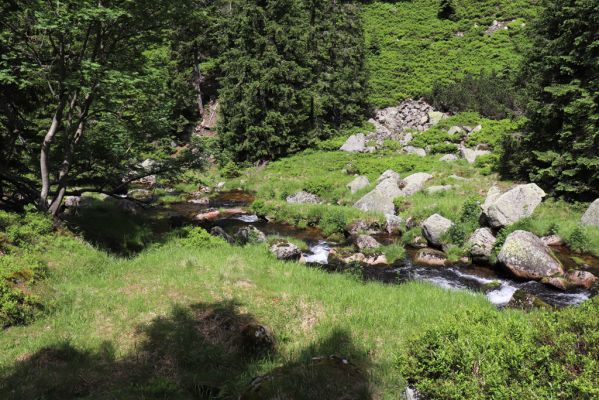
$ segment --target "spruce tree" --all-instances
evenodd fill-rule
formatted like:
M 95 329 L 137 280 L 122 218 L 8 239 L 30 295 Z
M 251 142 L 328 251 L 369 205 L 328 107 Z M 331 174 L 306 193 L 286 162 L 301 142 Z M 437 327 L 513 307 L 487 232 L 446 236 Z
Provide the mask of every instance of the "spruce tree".
M 307 26 L 300 0 L 240 0 L 233 3 L 233 10 L 229 24 L 229 44 L 222 63 L 223 75 L 220 92 L 221 118 L 219 124 L 221 144 L 239 161 L 272 159 L 296 151 L 305 146 L 309 139 L 310 75 L 309 60 L 306 56 Z
M 545 8 L 534 28 L 534 50 L 525 64 L 524 76 L 530 98 L 528 117 L 530 122 L 515 161 L 520 167 L 520 175 L 538 183 L 550 192 L 572 198 L 591 199 L 599 197 L 599 3 L 594 0 L 545 0 Z

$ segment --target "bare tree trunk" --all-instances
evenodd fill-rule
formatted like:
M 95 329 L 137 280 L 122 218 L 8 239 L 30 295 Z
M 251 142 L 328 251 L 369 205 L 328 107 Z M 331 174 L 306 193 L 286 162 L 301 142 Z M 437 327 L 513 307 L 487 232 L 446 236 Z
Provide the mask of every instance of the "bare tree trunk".
M 62 117 L 65 106 L 65 102 L 63 99 L 59 104 L 53 117 L 51 125 L 46 134 L 43 141 L 40 154 L 40 171 L 42 186 L 40 193 L 38 207 L 42 210 L 47 210 L 48 206 L 47 202 L 50 186 L 49 155 L 49 153 L 51 144 L 62 122 Z
M 193 75 L 192 79 L 194 87 L 197 93 L 197 99 L 198 109 L 200 117 L 203 117 L 204 113 L 204 107 L 201 88 L 203 77 L 199 65 L 199 56 L 197 50 L 194 50 Z

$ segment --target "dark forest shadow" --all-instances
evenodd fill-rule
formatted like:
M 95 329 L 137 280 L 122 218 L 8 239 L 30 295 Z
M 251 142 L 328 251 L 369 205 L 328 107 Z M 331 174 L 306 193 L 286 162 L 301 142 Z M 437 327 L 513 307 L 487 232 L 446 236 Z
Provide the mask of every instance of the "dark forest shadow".
M 272 338 L 252 315 L 239 313 L 239 304 L 228 302 L 209 304 L 197 304 L 190 307 L 174 306 L 169 316 L 158 318 L 138 328 L 138 333 L 143 338 L 134 352 L 122 358 L 116 359 L 114 344 L 104 342 L 97 351 L 81 350 L 67 342 L 49 346 L 19 360 L 13 368 L 4 372 L 0 378 L 0 399 L 120 399 L 238 399 L 241 392 L 244 399 L 371 399 L 368 380 L 364 372 L 367 368 L 367 358 L 355 349 L 347 332 L 335 331 L 323 342 L 304 349 L 298 359 L 263 376 L 252 379 L 260 363 L 274 356 L 276 348 Z M 361 360 L 358 365 L 345 359 L 344 355 L 352 355 Z

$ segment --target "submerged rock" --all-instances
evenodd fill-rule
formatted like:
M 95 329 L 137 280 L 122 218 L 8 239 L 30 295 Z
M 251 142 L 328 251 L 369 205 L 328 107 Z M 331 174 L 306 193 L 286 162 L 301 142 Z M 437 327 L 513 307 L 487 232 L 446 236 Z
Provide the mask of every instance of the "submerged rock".
M 414 261 L 416 264 L 432 266 L 444 266 L 447 261 L 447 256 L 441 251 L 429 248 L 425 248 L 420 250 L 416 253 Z
M 597 199 L 593 202 L 592 202 L 582 217 L 581 223 L 585 225 L 592 225 L 599 226 L 599 199 Z
M 527 231 L 517 230 L 508 235 L 498 255 L 498 260 L 506 266 L 515 276 L 525 279 L 532 279 L 539 280 L 543 278 L 563 275 L 564 272 L 561 264 L 554 256 L 548 246 L 543 243 L 537 236 Z
M 270 246 L 270 252 L 274 254 L 277 258 L 277 259 L 286 261 L 293 260 L 298 260 L 301 258 L 302 254 L 301 250 L 295 245 L 287 241 L 277 241 Z
M 488 262 L 491 256 L 492 250 L 496 242 L 496 238 L 494 236 L 492 232 L 489 228 L 479 228 L 472 234 L 467 243 L 470 250 L 470 254 L 473 259 L 480 261 Z
M 453 226 L 453 222 L 449 219 L 445 218 L 438 214 L 433 214 L 422 223 L 422 231 L 424 236 L 432 246 L 442 246 L 442 238 L 445 233 Z
M 486 199 L 481 207 L 484 215 L 490 226 L 494 228 L 499 228 L 510 225 L 526 217 L 531 216 L 546 194 L 542 189 L 535 184 L 524 184 L 517 186 L 502 194 L 497 187 L 492 187 L 489 191 Z
M 286 198 L 287 203 L 300 204 L 319 204 L 323 201 L 317 195 L 304 191 L 300 191 Z
M 352 194 L 357 192 L 362 189 L 368 186 L 370 183 L 369 179 L 365 176 L 357 176 L 355 179 L 350 182 L 347 186 L 350 190 Z

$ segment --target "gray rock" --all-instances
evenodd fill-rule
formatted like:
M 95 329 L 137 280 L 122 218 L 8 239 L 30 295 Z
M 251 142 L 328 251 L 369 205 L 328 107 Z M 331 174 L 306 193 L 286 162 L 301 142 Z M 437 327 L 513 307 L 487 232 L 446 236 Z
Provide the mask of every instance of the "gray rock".
M 270 248 L 270 252 L 274 254 L 279 260 L 299 260 L 302 254 L 300 249 L 295 245 L 287 241 L 278 241 L 273 243 Z
M 370 183 L 369 179 L 365 176 L 358 176 L 347 185 L 347 186 L 350 190 L 352 194 L 357 192 L 362 189 L 368 186 Z
M 341 151 L 350 152 L 364 152 L 366 149 L 366 142 L 365 135 L 361 133 L 354 135 L 350 136 L 344 144 L 340 149 Z
M 235 241 L 231 236 L 224 231 L 224 229 L 218 226 L 215 226 L 210 230 L 210 234 L 216 237 L 219 237 L 232 245 Z
M 364 211 L 369 211 L 380 212 L 384 214 L 395 214 L 395 207 L 393 201 L 394 199 L 403 195 L 402 191 L 399 186 L 396 180 L 392 178 L 382 180 L 371 192 L 370 192 L 364 196 L 353 205 L 355 207 Z
M 389 234 L 393 234 L 400 233 L 402 229 L 402 218 L 398 216 L 390 214 L 386 214 L 385 217 L 386 221 L 385 225 L 385 229 Z
M 599 226 L 599 199 L 596 199 L 588 208 L 582 217 L 581 223 L 585 225 L 592 225 Z
M 480 150 L 467 148 L 465 147 L 461 147 L 460 150 L 461 156 L 469 162 L 467 163 L 473 164 L 479 156 L 490 154 L 490 151 L 486 150 Z
M 429 194 L 434 194 L 434 193 L 450 190 L 454 187 L 451 185 L 439 185 L 437 186 L 432 186 L 427 188 L 426 191 Z
M 449 219 L 445 218 L 438 214 L 433 214 L 422 223 L 422 231 L 424 236 L 432 246 L 442 246 L 442 238 L 445 233 L 453 226 L 453 222 Z
M 261 243 L 266 241 L 266 235 L 254 226 L 247 226 L 239 229 L 235 235 L 235 239 L 241 244 L 254 243 Z
M 367 235 L 360 235 L 356 240 L 356 246 L 357 246 L 359 250 L 370 250 L 379 248 L 381 245 L 378 241 L 371 236 Z
M 470 133 L 472 134 L 478 132 L 480 132 L 482 129 L 482 124 L 481 126 L 480 124 L 475 127 L 474 127 Z
M 537 236 L 527 231 L 517 230 L 508 235 L 498 255 L 498 260 L 506 266 L 515 276 L 525 279 L 539 279 L 561 275 L 564 273 L 561 263 L 554 257 L 549 247 L 542 242 Z
M 287 203 L 300 204 L 317 204 L 321 203 L 321 199 L 317 195 L 304 191 L 300 191 L 291 196 L 288 196 L 286 199 Z
M 430 174 L 426 173 L 415 173 L 403 179 L 402 195 L 409 196 L 420 191 L 424 188 L 425 183 L 434 177 Z
M 422 157 L 426 156 L 426 152 L 424 149 L 415 147 L 413 146 L 405 146 L 403 149 L 403 151 L 407 154 L 413 154 Z
M 465 131 L 460 127 L 458 126 L 453 126 L 448 130 L 448 134 L 451 135 L 453 135 L 457 133 L 461 133 Z
M 429 123 L 433 126 L 438 124 L 441 120 L 448 118 L 449 117 L 445 114 L 441 112 L 435 111 L 430 111 L 428 114 Z
M 472 234 L 467 243 L 470 250 L 469 252 L 473 259 L 483 261 L 489 261 L 491 256 L 493 247 L 496 243 L 496 239 L 492 232 L 489 228 L 479 228 Z
M 481 207 L 484 215 L 490 226 L 494 228 L 498 228 L 510 225 L 518 221 L 523 218 L 531 216 L 546 194 L 542 189 L 535 184 L 521 184 L 502 194 L 497 187 L 492 187 L 489 191 L 486 199 Z
M 457 161 L 458 159 L 458 157 L 456 155 L 452 154 L 447 154 L 443 156 L 438 160 L 446 162 Z
M 429 248 L 425 248 L 419 250 L 416 254 L 414 260 L 415 263 L 420 265 L 435 266 L 444 266 L 447 262 L 447 256 L 441 251 Z
M 561 246 L 565 244 L 564 240 L 559 236 L 554 234 L 555 235 L 552 235 L 541 237 L 541 239 L 546 245 L 551 246 Z
M 390 169 L 382 173 L 380 177 L 377 179 L 377 183 L 379 183 L 383 181 L 388 179 L 392 179 L 399 185 L 400 185 L 402 181 L 400 175 L 396 172 Z

